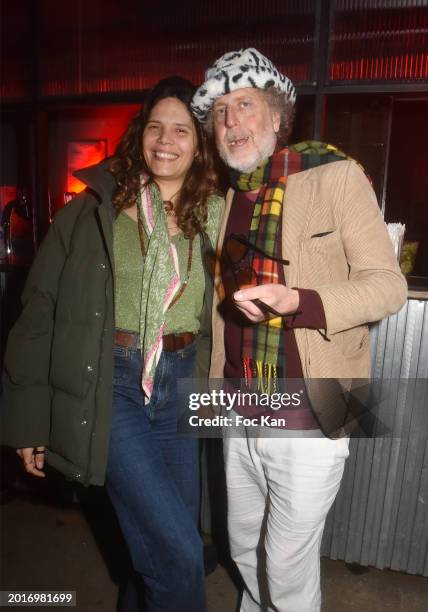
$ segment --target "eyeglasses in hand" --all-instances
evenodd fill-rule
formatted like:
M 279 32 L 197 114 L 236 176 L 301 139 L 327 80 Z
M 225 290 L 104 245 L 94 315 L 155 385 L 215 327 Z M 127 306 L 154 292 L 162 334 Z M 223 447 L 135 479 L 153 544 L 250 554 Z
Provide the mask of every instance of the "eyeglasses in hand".
M 226 240 L 224 250 L 230 263 L 235 283 L 238 290 L 244 288 L 258 285 L 258 276 L 252 265 L 252 260 L 251 253 L 257 253 L 268 259 L 288 266 L 290 261 L 268 255 L 262 250 L 248 241 L 243 235 L 231 234 Z M 261 300 L 256 298 L 251 301 L 266 315 L 283 316 L 278 311 Z

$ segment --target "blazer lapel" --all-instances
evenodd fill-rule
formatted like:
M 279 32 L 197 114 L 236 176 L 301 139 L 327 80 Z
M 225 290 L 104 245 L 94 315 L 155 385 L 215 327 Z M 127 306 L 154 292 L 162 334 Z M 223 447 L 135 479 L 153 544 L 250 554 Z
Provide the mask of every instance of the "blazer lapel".
M 217 249 L 220 254 L 223 245 L 225 233 L 230 212 L 234 195 L 235 193 L 233 189 L 229 189 L 226 196 L 225 206 L 221 224 L 219 232 L 218 243 L 218 247 Z
M 306 238 L 310 217 L 312 211 L 314 196 L 313 182 L 311 179 L 311 170 L 307 170 L 289 176 L 285 196 L 282 218 L 282 257 L 290 262 L 289 266 L 284 266 L 284 273 L 287 286 L 292 287 L 298 286 L 300 280 L 299 277 L 301 250 L 302 241 Z
M 224 212 L 219 232 L 216 255 L 214 282 L 214 290 L 212 312 L 212 352 L 210 374 L 210 378 L 222 378 L 225 361 L 224 332 L 225 323 L 223 317 L 218 313 L 218 308 L 222 298 L 221 269 L 221 262 L 220 257 L 225 235 L 226 229 L 234 194 L 234 190 L 230 189 L 227 194 Z

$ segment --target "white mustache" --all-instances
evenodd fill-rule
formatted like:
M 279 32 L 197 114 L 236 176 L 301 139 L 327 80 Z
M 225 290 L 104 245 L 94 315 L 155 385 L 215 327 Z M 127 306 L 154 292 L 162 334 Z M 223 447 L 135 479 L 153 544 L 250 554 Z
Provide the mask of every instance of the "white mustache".
M 225 138 L 225 142 L 228 144 L 235 141 L 244 139 L 252 137 L 249 135 L 251 134 L 230 134 L 226 133 Z

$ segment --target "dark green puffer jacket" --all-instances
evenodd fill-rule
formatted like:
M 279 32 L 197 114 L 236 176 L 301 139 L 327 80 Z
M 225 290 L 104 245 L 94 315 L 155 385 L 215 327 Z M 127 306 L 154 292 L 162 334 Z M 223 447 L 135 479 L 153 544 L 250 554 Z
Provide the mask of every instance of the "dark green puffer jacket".
M 5 371 L 3 377 L 2 420 L 2 442 L 15 448 L 48 445 L 47 462 L 67 476 L 86 484 L 102 484 L 104 480 L 111 416 L 113 364 L 113 332 L 114 328 L 112 226 L 114 215 L 111 198 L 115 183 L 104 163 L 79 172 L 79 178 L 90 187 L 57 214 L 31 268 L 22 297 L 22 314 L 10 332 L 5 357 Z
M 114 214 L 111 198 L 115 183 L 104 162 L 76 173 L 89 187 L 57 214 L 31 268 L 22 297 L 23 312 L 10 333 L 6 351 L 1 416 L 2 426 L 1 443 L 17 448 L 44 445 L 48 447 L 47 462 L 67 476 L 84 484 L 104 484 L 111 420 L 113 364 L 114 320 L 113 254 L 113 224 Z

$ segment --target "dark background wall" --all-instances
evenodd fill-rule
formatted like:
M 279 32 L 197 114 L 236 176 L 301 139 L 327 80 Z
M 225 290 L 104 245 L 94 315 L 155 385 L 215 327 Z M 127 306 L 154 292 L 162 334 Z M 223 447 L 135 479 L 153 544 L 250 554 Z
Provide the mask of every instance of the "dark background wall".
M 199 84 L 205 68 L 224 52 L 241 47 L 256 46 L 296 83 L 298 93 L 297 114 L 292 141 L 310 138 L 329 140 L 359 160 L 372 178 L 376 193 L 387 220 L 408 220 L 409 226 L 424 228 L 427 213 L 423 204 L 426 185 L 410 160 L 418 158 L 422 167 L 426 158 L 420 142 L 420 123 L 428 113 L 428 0 L 215 0 L 205 3 L 194 0 L 150 3 L 145 0 L 76 0 L 68 4 L 50 0 L 0 0 L 0 59 L 1 131 L 0 188 L 10 184 L 29 193 L 33 209 L 33 237 L 36 247 L 44 236 L 52 215 L 63 205 L 67 184 L 67 146 L 70 141 L 106 140 L 107 154 L 111 154 L 132 113 L 144 100 L 147 90 L 161 77 L 179 72 Z M 422 118 L 403 127 L 401 136 L 394 135 L 405 114 L 405 103 L 409 103 L 408 115 Z M 410 153 L 400 165 L 402 181 L 396 181 L 396 149 Z M 418 257 L 418 273 L 428 276 L 428 262 L 421 247 Z M 407 183 L 416 195 L 408 199 L 397 196 Z

